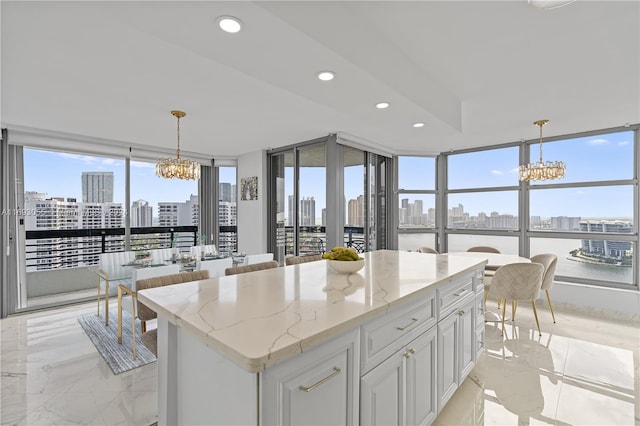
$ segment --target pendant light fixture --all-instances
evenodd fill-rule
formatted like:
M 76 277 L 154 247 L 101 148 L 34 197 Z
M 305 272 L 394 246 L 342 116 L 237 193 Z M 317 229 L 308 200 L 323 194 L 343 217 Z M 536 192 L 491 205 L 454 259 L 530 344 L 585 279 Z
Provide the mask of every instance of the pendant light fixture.
M 539 126 L 540 130 L 539 152 L 540 152 L 539 162 L 519 166 L 519 181 L 532 181 L 551 180 L 563 178 L 565 176 L 566 166 L 564 162 L 560 161 L 550 162 L 552 161 L 543 162 L 542 139 L 542 127 L 547 124 L 550 120 L 545 119 L 536 121 L 532 124 Z
M 192 160 L 180 158 L 180 119 L 184 117 L 186 113 L 178 110 L 174 110 L 170 113 L 177 118 L 177 147 L 176 158 L 163 158 L 158 160 L 156 164 L 156 175 L 163 178 L 169 179 L 178 178 L 176 179 L 197 180 L 200 176 L 200 164 Z

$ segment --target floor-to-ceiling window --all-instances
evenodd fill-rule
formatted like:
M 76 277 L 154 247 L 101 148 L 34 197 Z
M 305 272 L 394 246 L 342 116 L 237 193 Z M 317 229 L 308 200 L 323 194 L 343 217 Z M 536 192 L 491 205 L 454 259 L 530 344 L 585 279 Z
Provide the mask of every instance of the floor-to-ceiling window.
M 314 254 L 324 252 L 325 248 L 325 233 L 327 205 L 326 200 L 326 142 L 301 146 L 297 151 L 297 157 L 298 189 L 297 194 L 290 195 L 288 200 L 289 216 L 294 217 L 293 209 L 297 210 L 297 254 L 302 255 Z
M 370 214 L 369 207 L 372 201 L 365 197 L 365 186 L 366 182 L 365 175 L 366 171 L 365 166 L 365 151 L 346 146 L 341 149 L 343 149 L 344 166 L 343 171 L 344 175 L 345 219 L 344 223 L 345 231 L 345 244 L 361 252 L 365 251 L 365 225 L 369 221 Z
M 155 162 L 130 160 L 130 197 L 131 203 L 129 207 L 131 234 L 130 246 L 131 250 L 177 247 L 183 251 L 188 251 L 188 247 L 198 243 L 194 238 L 194 227 L 199 227 L 199 207 L 198 182 L 193 180 L 169 179 L 158 177 L 155 173 Z M 152 233 L 151 227 L 155 228 L 159 232 Z
M 100 253 L 127 250 L 144 250 L 175 245 L 186 251 L 198 242 L 199 206 L 198 182 L 175 179 L 163 179 L 156 177 L 153 157 L 165 154 L 145 151 L 139 159 L 128 146 L 92 144 L 88 141 L 79 142 L 73 135 L 68 141 L 53 136 L 48 140 L 39 139 L 35 148 L 19 144 L 29 133 L 19 133 L 14 142 L 20 149 L 20 174 L 15 176 L 17 205 L 22 214 L 14 217 L 17 229 L 15 241 L 18 253 L 11 267 L 15 268 L 17 279 L 6 285 L 16 286 L 18 291 L 13 291 L 7 313 L 62 304 L 95 297 L 97 279 L 91 268 L 98 264 Z M 136 147 L 135 152 L 143 152 Z
M 563 180 L 532 182 L 528 191 L 529 210 L 528 239 L 530 254 L 553 253 L 559 257 L 556 275 L 565 281 L 624 287 L 637 285 L 637 277 L 634 281 L 634 261 L 638 243 L 637 228 L 637 190 L 634 141 L 636 131 L 624 128 L 617 131 L 587 133 L 579 137 L 561 138 L 543 144 L 544 157 L 553 160 L 559 159 L 567 162 L 567 174 Z M 537 160 L 539 144 L 530 144 L 530 157 Z
M 637 261 L 638 233 L 638 126 L 589 132 L 567 137 L 558 136 L 543 142 L 544 160 L 565 161 L 568 173 L 562 180 L 519 182 L 517 168 L 521 158 L 534 162 L 538 160 L 540 147 L 537 141 L 443 154 L 441 158 L 445 161 L 446 179 L 445 191 L 447 224 L 444 234 L 447 251 L 461 251 L 475 245 L 494 246 L 504 253 L 519 254 L 527 257 L 542 253 L 552 253 L 558 255 L 557 279 L 564 281 L 626 288 L 638 285 Z
M 87 268 L 98 263 L 100 253 L 104 251 L 119 251 L 124 249 L 125 242 L 123 235 L 124 218 L 127 207 L 125 203 L 125 162 L 123 158 L 104 157 L 66 152 L 24 148 L 23 153 L 24 179 L 24 215 L 19 219 L 24 227 L 24 267 L 19 265 L 21 291 L 17 309 L 58 303 L 63 298 L 67 299 L 84 295 L 80 292 L 87 288 L 87 282 L 95 282 Z
M 283 263 L 285 256 L 316 254 L 329 250 L 335 245 L 345 245 L 361 252 L 386 247 L 387 237 L 387 187 L 389 168 L 388 157 L 339 143 L 333 136 L 273 151 L 268 154 L 269 169 L 270 213 L 269 240 L 276 259 Z
M 397 229 L 399 250 L 417 251 L 421 247 L 428 247 L 437 249 L 436 228 L 437 223 L 436 206 L 436 157 L 401 156 L 397 158 L 397 170 L 398 224 Z
M 519 250 L 519 184 L 517 172 L 519 161 L 519 146 L 515 145 L 487 150 L 464 152 L 447 155 L 447 166 L 445 198 L 446 206 L 442 209 L 446 214 L 446 237 L 445 242 L 447 251 L 463 251 L 473 246 L 492 246 L 504 253 L 517 254 Z
M 216 166 L 217 173 L 218 189 L 218 202 L 217 206 L 218 210 L 218 233 L 217 244 L 218 248 L 221 253 L 232 253 L 237 252 L 237 174 L 237 166 Z

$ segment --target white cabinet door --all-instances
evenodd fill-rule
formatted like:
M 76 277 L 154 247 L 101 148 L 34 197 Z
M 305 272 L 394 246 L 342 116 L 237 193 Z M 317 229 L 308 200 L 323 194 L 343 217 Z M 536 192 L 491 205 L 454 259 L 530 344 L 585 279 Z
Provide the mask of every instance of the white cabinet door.
M 413 341 L 407 346 L 406 369 L 407 384 L 406 399 L 407 425 L 430 425 L 437 415 L 437 405 L 436 382 L 437 373 L 436 358 L 437 329 L 434 327 Z
M 438 411 L 442 408 L 457 389 L 459 377 L 458 361 L 459 347 L 458 327 L 459 317 L 457 314 L 451 314 L 438 324 L 438 355 L 437 359 L 438 369 L 437 387 L 438 395 Z
M 459 374 L 458 383 L 462 383 L 463 380 L 473 368 L 476 357 L 476 347 L 475 342 L 476 338 L 475 321 L 475 300 L 471 300 L 458 311 L 459 321 L 458 320 L 459 333 Z
M 264 383 L 262 387 L 263 415 L 260 424 L 267 425 L 358 425 L 358 411 L 357 407 L 359 375 L 359 334 L 357 330 L 325 344 L 266 370 L 264 374 Z
M 367 426 L 406 425 L 404 395 L 406 385 L 405 378 L 404 351 L 400 351 L 390 357 L 364 375 L 360 383 L 360 423 Z

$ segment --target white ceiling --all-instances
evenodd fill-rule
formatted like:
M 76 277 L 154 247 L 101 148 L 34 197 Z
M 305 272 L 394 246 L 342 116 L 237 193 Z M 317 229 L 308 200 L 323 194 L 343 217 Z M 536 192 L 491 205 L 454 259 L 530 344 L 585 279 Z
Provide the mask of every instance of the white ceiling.
M 339 131 L 354 135 L 395 153 L 432 153 L 536 138 L 539 130 L 531 122 L 545 117 L 551 120 L 544 130 L 544 137 L 640 123 L 640 1 L 579 1 L 555 10 L 537 10 L 524 0 L 512 1 L 464 1 L 222 2 L 216 1 L 174 2 L 152 1 L 109 2 L 1 1 L 2 27 L 2 125 L 25 126 L 173 149 L 176 143 L 175 120 L 168 111 L 180 108 L 188 113 L 182 121 L 182 149 L 222 158 L 292 144 Z M 234 35 L 219 31 L 215 18 L 230 14 L 243 20 L 244 30 Z M 320 82 L 314 75 L 325 68 L 338 73 L 332 82 Z M 376 110 L 374 103 L 385 100 L 392 104 L 388 110 Z M 425 121 L 425 127 L 416 130 L 411 123 Z

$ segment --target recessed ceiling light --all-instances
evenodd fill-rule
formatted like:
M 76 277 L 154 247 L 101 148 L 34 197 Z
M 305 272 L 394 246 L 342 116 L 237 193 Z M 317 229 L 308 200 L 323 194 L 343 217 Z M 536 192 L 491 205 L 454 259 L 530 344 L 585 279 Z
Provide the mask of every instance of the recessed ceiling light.
M 565 6 L 572 3 L 577 0 L 528 0 L 529 5 L 541 9 L 547 10 L 554 9 Z
M 419 128 L 424 127 L 425 123 L 421 122 L 416 122 L 415 124 L 414 122 L 412 126 L 415 128 Z
M 217 21 L 220 28 L 224 31 L 230 33 L 236 33 L 240 31 L 242 27 L 241 21 L 239 19 L 232 16 L 220 16 Z
M 317 78 L 323 81 L 328 81 L 332 80 L 335 76 L 335 73 L 331 71 L 322 71 L 318 73 L 317 74 Z
M 385 109 L 389 107 L 390 105 L 390 103 L 388 102 L 380 102 L 375 105 L 377 109 Z

